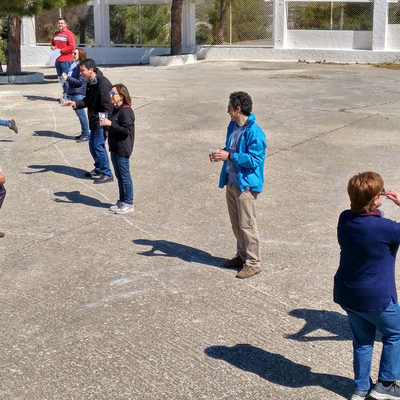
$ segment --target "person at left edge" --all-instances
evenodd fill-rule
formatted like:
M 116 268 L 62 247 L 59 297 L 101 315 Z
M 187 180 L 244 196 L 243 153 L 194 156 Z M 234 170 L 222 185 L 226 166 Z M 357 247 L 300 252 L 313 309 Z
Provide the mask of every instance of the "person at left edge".
M 73 33 L 67 28 L 67 22 L 65 18 L 61 17 L 58 20 L 58 31 L 54 32 L 53 38 L 51 42 L 51 50 L 59 49 L 61 55 L 55 60 L 55 65 L 60 84 L 63 86 L 63 92 L 65 96 L 68 91 L 68 83 L 62 80 L 62 73 L 68 73 L 73 58 L 72 54 L 75 47 L 75 37 Z
M 85 59 L 80 64 L 81 73 L 87 82 L 86 94 L 84 98 L 78 101 L 68 100 L 65 102 L 65 106 L 71 106 L 75 109 L 88 108 L 88 115 L 90 131 L 89 140 L 89 149 L 94 161 L 94 169 L 86 174 L 87 177 L 100 177 L 93 182 L 95 183 L 104 183 L 113 181 L 113 176 L 110 167 L 107 151 L 105 146 L 106 136 L 103 126 L 100 125 L 99 112 L 104 112 L 110 115 L 114 108 L 110 98 L 110 91 L 112 87 L 111 83 L 103 74 L 100 69 L 96 67 L 95 61 L 91 59 Z

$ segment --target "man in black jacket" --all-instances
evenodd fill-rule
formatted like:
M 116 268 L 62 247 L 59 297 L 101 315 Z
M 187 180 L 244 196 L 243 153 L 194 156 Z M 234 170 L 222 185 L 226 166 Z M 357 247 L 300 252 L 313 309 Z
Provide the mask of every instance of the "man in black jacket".
M 109 163 L 109 159 L 105 145 L 106 136 L 103 128 L 100 124 L 99 113 L 103 113 L 110 114 L 114 108 L 110 98 L 110 90 L 112 86 L 110 82 L 96 66 L 95 61 L 91 59 L 87 59 L 80 62 L 81 75 L 88 81 L 85 99 L 77 101 L 67 101 L 67 105 L 72 105 L 74 109 L 88 108 L 88 115 L 90 131 L 89 142 L 89 149 L 94 160 L 94 169 L 84 175 L 90 177 L 100 177 L 93 182 L 95 183 L 102 183 L 114 181 Z

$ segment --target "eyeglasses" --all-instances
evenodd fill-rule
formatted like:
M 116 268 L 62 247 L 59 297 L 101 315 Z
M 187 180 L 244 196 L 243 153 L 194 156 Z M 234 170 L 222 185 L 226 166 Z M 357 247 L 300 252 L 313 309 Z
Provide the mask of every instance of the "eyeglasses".
M 114 96 L 119 93 L 112 91 L 111 91 L 108 93 L 112 96 Z
M 381 192 L 382 193 L 380 193 L 376 196 L 386 196 L 386 192 L 384 188 L 383 188 Z

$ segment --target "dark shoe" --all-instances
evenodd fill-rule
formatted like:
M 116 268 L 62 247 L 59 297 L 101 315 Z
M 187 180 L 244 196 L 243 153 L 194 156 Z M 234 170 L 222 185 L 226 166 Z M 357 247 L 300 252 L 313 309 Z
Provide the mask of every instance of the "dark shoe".
M 100 177 L 100 178 L 94 180 L 94 183 L 97 184 L 109 182 L 112 182 L 114 180 L 113 177 L 114 176 L 110 176 L 103 174 Z
M 76 139 L 77 144 L 78 143 L 85 142 L 89 141 L 89 135 L 82 135 L 84 134 L 80 135 L 78 139 Z
M 0 232 L 0 238 L 3 238 L 5 235 L 3 232 Z
M 246 264 L 245 264 L 241 270 L 240 270 L 236 276 L 238 278 L 244 279 L 260 273 L 261 269 L 258 267 L 250 266 Z
M 102 174 L 101 172 L 97 171 L 95 169 L 89 172 L 86 172 L 84 176 L 86 177 L 90 177 L 92 178 L 97 176 L 101 176 Z
M 18 129 L 16 124 L 15 121 L 16 120 L 11 119 L 13 120 L 8 121 L 10 122 L 9 129 L 13 130 L 16 134 L 18 133 Z
M 365 400 L 367 398 L 369 391 L 359 391 L 355 390 L 351 398 L 351 400 Z
M 239 255 L 238 255 L 232 259 L 228 260 L 227 260 L 222 264 L 227 268 L 231 268 L 242 267 L 245 263 Z
M 400 387 L 398 386 L 397 386 L 396 382 L 387 383 L 383 384 L 382 382 L 378 381 L 374 386 L 370 394 L 371 397 L 375 399 L 400 399 Z

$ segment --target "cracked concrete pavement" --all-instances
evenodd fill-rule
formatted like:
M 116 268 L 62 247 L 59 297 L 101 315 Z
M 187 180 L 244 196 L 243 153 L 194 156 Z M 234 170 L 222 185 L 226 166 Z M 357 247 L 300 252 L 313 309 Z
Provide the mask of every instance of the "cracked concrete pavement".
M 82 175 L 93 167 L 87 143 L 77 144 L 72 138 L 79 133 L 79 123 L 72 109 L 61 108 L 56 100 L 60 92 L 53 68 L 34 68 L 47 76 L 44 84 L 0 86 L 0 119 L 16 119 L 20 134 L 0 127 L 0 158 L 6 178 L 7 196 L 0 214 L 0 230 L 7 234 L 0 242 L 0 296 L 1 306 L 0 399 L 95 399 L 176 400 L 347 399 L 352 393 L 352 345 L 345 315 L 332 299 L 332 284 L 339 257 L 335 226 L 340 212 L 350 205 L 345 191 L 350 176 L 369 169 L 382 174 L 386 188 L 400 189 L 399 87 L 400 72 L 363 65 L 205 61 L 181 67 L 119 66 L 99 67 L 113 83 L 123 82 L 131 92 L 136 118 L 136 141 L 131 165 L 135 194 L 135 213 L 112 215 L 107 208 L 118 199 L 117 182 L 95 185 Z M 262 243 L 263 273 L 247 280 L 234 279 L 236 271 L 220 268 L 223 260 L 234 255 L 235 245 L 226 210 L 224 191 L 217 188 L 221 164 L 208 162 L 208 148 L 222 147 L 229 118 L 226 109 L 229 93 L 243 89 L 253 97 L 255 117 L 268 138 L 264 191 L 258 201 L 258 219 Z M 400 209 L 385 201 L 383 207 L 386 217 L 400 220 Z M 377 342 L 372 375 L 376 379 L 380 346 Z

